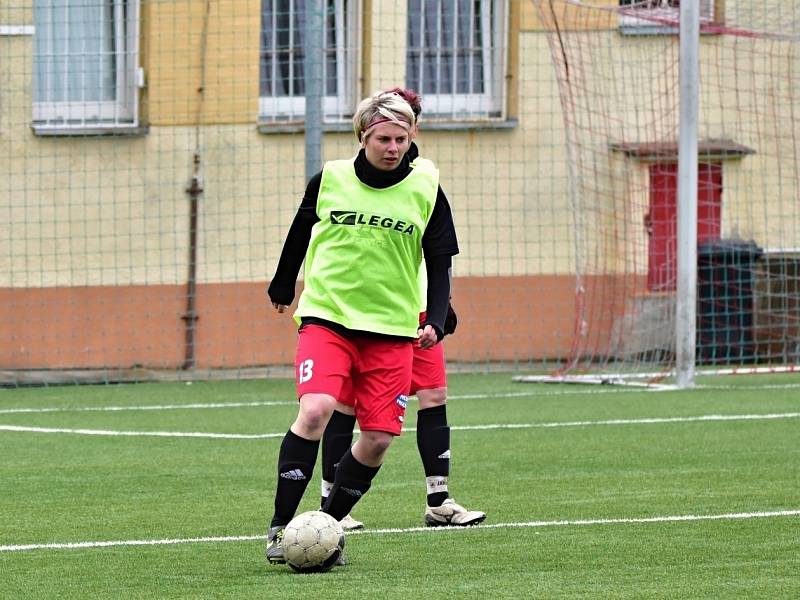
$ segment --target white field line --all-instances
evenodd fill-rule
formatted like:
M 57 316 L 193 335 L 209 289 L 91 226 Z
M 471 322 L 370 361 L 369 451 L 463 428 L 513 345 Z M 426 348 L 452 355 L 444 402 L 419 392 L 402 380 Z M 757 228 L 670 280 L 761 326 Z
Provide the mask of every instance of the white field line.
M 34 408 L 28 407 L 0 409 L 0 414 L 25 414 L 71 412 L 107 412 L 140 411 L 178 410 L 193 409 L 217 409 L 263 407 L 272 406 L 297 406 L 297 399 L 288 401 L 262 401 L 240 402 L 206 403 L 147 405 L 120 406 L 70 407 L 46 407 Z M 541 395 L 531 389 L 531 391 L 500 394 L 478 394 L 449 396 L 449 400 L 470 399 L 481 399 L 527 397 Z
M 146 437 L 191 438 L 232 439 L 263 439 L 284 437 L 285 433 L 245 434 L 201 432 L 179 432 L 157 431 L 128 431 L 58 428 L 51 428 L 8 425 L 0 425 L 0 431 L 58 434 L 57 433 L 96 436 Z
M 689 515 L 659 516 L 635 518 L 606 518 L 579 520 L 538 521 L 486 524 L 464 528 L 435 528 L 425 527 L 377 529 L 348 532 L 347 535 L 373 535 L 419 533 L 462 532 L 468 530 L 514 528 L 573 527 L 579 526 L 618 525 L 681 522 L 717 520 L 736 520 L 800 516 L 800 510 L 782 510 L 780 511 L 765 511 L 708 515 Z M 0 552 L 15 552 L 37 550 L 59 550 L 130 546 L 143 546 L 233 542 L 265 540 L 266 535 L 243 535 L 190 538 L 178 538 L 154 540 L 128 540 L 85 542 L 0 545 Z
M 207 403 L 114 406 L 70 407 L 38 407 L 0 408 L 0 414 L 9 414 L 75 412 L 113 412 L 136 411 L 186 410 L 241 408 L 280 406 L 297 406 L 297 400 L 260 401 Z M 521 392 L 467 394 L 449 395 L 448 400 L 473 400 L 555 396 L 568 395 L 594 395 L 628 393 L 642 393 L 641 389 L 618 388 L 611 386 L 600 388 L 587 386 L 587 389 L 577 389 L 573 387 L 558 389 L 548 386 L 531 386 L 528 390 Z M 789 384 L 756 386 L 752 388 L 737 386 L 698 386 L 693 390 L 720 390 L 743 391 L 750 389 L 766 390 L 771 389 L 793 389 L 800 388 L 800 384 Z M 654 388 L 645 391 L 655 392 L 667 390 L 660 388 Z
M 297 401 L 255 401 L 249 402 L 205 403 L 155 405 L 123 406 L 72 407 L 13 408 L 5 409 L 0 409 L 0 414 L 41 413 L 72 412 L 111 412 L 134 411 L 151 411 L 197 409 L 241 408 L 246 407 L 283 406 L 297 406 Z
M 451 430 L 472 431 L 512 429 L 527 429 L 600 426 L 639 425 L 683 423 L 791 419 L 800 417 L 800 412 L 784 413 L 721 415 L 714 414 L 686 417 L 664 417 L 629 419 L 592 420 L 578 421 L 534 423 L 497 424 L 451 426 Z M 54 434 L 55 433 L 102 436 L 149 437 L 177 437 L 249 440 L 254 439 L 282 438 L 286 432 L 255 434 L 246 434 L 199 432 L 132 431 L 56 428 L 52 428 L 11 425 L 0 425 L 0 431 Z M 404 432 L 415 432 L 417 428 L 405 428 Z

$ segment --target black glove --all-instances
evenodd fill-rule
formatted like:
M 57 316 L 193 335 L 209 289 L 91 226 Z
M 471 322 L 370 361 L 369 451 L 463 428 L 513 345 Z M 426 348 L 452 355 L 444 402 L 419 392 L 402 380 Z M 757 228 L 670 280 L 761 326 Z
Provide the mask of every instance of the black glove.
M 273 280 L 268 287 L 267 293 L 271 301 L 275 303 L 290 306 L 294 300 L 295 290 L 293 286 L 291 288 L 284 286 L 282 286 Z
M 455 332 L 457 325 L 457 316 L 455 312 L 451 303 L 449 303 L 445 320 L 444 327 L 444 335 L 452 334 Z

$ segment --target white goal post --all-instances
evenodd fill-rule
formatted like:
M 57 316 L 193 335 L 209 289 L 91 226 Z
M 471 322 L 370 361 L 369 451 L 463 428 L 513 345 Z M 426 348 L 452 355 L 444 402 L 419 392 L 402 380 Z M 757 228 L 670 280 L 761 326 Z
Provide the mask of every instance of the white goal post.
M 532 381 L 659 382 L 672 379 L 680 387 L 692 386 L 694 373 L 749 373 L 797 371 L 800 361 L 800 210 L 800 10 L 783 2 L 711 0 L 700 3 L 680 3 L 669 0 L 621 1 L 534 0 L 542 28 L 547 34 L 562 102 L 570 174 L 578 301 L 572 356 L 552 378 L 517 378 Z

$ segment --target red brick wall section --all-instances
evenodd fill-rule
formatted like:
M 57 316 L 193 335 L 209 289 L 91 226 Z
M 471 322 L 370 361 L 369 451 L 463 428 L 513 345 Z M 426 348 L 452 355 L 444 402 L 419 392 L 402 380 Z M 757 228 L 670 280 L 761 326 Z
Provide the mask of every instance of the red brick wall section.
M 185 360 L 185 286 L 153 286 L 26 288 L 0 288 L 0 337 L 4 340 L 0 354 L 1 369 L 127 368 L 139 365 L 151 368 L 179 368 Z M 461 362 L 524 361 L 565 358 L 570 352 L 575 320 L 575 277 L 554 275 L 521 277 L 467 277 L 454 279 L 453 302 L 459 316 L 458 332 L 446 340 L 448 360 Z M 214 368 L 293 364 L 297 329 L 290 312 L 279 315 L 268 302 L 265 282 L 198 285 L 195 359 L 197 368 Z M 611 319 L 606 317 L 600 327 L 610 327 Z

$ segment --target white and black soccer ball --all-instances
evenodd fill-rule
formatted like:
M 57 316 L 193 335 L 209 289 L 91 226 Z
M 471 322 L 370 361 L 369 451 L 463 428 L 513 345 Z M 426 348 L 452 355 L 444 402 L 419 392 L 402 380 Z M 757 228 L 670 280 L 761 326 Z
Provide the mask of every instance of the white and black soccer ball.
M 327 572 L 336 564 L 344 548 L 344 532 L 338 521 L 328 514 L 320 511 L 309 511 L 298 515 L 287 524 L 283 533 L 282 544 L 285 559 L 288 565 L 297 572 Z

